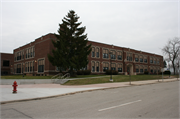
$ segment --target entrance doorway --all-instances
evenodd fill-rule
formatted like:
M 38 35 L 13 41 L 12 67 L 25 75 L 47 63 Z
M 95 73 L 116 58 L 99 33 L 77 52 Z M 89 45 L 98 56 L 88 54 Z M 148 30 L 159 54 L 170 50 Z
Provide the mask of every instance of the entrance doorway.
M 128 64 L 127 67 L 127 75 L 132 74 L 130 75 L 134 75 L 133 72 L 133 65 L 132 64 Z

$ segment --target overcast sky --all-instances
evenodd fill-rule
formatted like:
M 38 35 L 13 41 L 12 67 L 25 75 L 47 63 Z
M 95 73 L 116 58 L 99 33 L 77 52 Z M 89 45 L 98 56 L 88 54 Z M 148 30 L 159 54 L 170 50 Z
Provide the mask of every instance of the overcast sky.
M 74 10 L 80 18 L 78 22 L 82 22 L 82 26 L 86 26 L 86 32 L 89 40 L 108 44 L 112 44 L 117 46 L 126 47 L 147 52 L 158 54 L 162 55 L 161 48 L 166 44 L 168 40 L 175 37 L 179 37 L 180 27 L 180 0 L 145 0 L 141 1 L 133 0 L 119 0 L 113 1 L 109 0 L 93 1 L 84 1 L 86 2 L 78 1 L 74 2 L 70 1 L 64 1 L 56 0 L 52 1 L 44 0 L 1 0 L 1 31 L 0 52 L 13 53 L 13 49 L 17 48 L 31 42 L 40 37 L 49 33 L 56 33 L 59 27 L 58 23 L 62 23 L 63 16 L 64 18 L 70 10 Z

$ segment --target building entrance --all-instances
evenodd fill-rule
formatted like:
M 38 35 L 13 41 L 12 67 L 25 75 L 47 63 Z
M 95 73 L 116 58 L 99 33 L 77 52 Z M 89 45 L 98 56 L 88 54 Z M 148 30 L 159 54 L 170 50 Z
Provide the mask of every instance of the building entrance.
M 130 75 L 128 74 L 133 75 L 134 75 L 133 72 L 133 65 L 131 64 L 127 64 L 127 75 Z

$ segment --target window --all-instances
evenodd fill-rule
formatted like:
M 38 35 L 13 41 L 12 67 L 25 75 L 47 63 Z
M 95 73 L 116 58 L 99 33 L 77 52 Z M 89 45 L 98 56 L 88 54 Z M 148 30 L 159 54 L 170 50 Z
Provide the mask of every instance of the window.
M 113 54 L 111 54 L 111 59 L 116 59 L 115 55 Z
M 30 51 L 31 49 L 29 47 L 28 52 L 28 58 L 30 58 Z
M 96 71 L 99 72 L 99 62 L 97 62 L 96 65 Z
M 154 59 L 154 64 L 156 64 L 156 61 Z
M 118 64 L 117 66 L 118 68 L 118 72 L 122 72 L 122 64 Z
M 93 46 L 92 51 L 92 57 L 95 57 L 95 48 Z
M 16 72 L 17 68 L 16 70 L 17 65 L 15 63 L 14 68 L 14 73 L 16 73 Z
M 146 72 L 149 70 L 145 69 L 145 73 Z
M 97 52 L 96 55 L 96 57 L 99 57 L 99 52 Z
M 32 72 L 32 62 L 30 62 L 30 72 Z
M 25 72 L 27 72 L 28 63 L 25 63 Z
M 140 60 L 137 58 L 135 58 L 135 61 L 138 62 Z
M 111 59 L 116 59 L 115 51 L 111 51 L 112 55 L 111 53 Z
M 153 69 L 151 69 L 151 73 L 153 73 Z
M 99 57 L 99 48 L 96 48 L 96 57 Z
M 21 73 L 21 64 L 18 64 L 17 67 L 16 73 Z
M 22 59 L 24 59 L 24 51 L 23 49 L 22 55 Z
M 27 58 L 28 52 L 26 48 L 26 60 Z
M 17 61 L 20 60 L 21 60 L 21 52 L 18 52 L 17 55 Z
M 33 69 L 32 69 L 34 72 L 34 60 L 33 62 L 32 66 L 33 64 Z
M 143 56 L 141 54 L 139 58 L 141 63 L 142 61 L 143 63 Z
M 56 67 L 56 71 L 61 71 L 59 70 L 63 71 L 67 71 L 63 68 L 61 67 Z
M 95 72 L 95 68 L 96 67 L 92 66 L 92 72 Z
M 107 49 L 103 49 L 103 58 L 108 58 L 108 50 Z
M 33 47 L 31 47 L 31 57 L 33 57 Z
M 132 61 L 132 57 L 131 56 L 127 56 L 127 60 L 130 61 Z
M 92 72 L 95 72 L 95 62 L 92 62 Z
M 153 60 L 150 60 L 150 63 L 153 63 Z
M 118 51 L 117 54 L 117 56 L 118 60 L 122 60 L 122 52 Z
M 38 72 L 44 72 L 44 59 L 40 59 L 42 60 L 38 60 Z
M 38 72 L 44 72 L 44 59 L 40 59 L 42 60 L 38 60 Z
M 103 71 L 106 72 L 106 70 L 110 69 L 107 67 L 103 67 Z
M 24 63 L 22 63 L 22 73 L 24 73 Z
M 144 62 L 147 63 L 147 59 L 144 59 Z
M 118 55 L 118 60 L 122 60 L 122 56 L 120 55 Z
M 115 70 L 114 71 L 116 70 L 116 66 L 115 63 L 112 63 L 111 66 L 111 70 Z
M 140 69 L 140 72 L 143 73 L 143 69 Z
M 118 72 L 122 72 L 122 68 L 118 68 Z
M 143 60 L 144 59 L 140 58 L 140 62 L 143 62 Z
M 132 61 L 132 53 L 127 53 L 127 61 Z
M 107 69 L 108 71 L 109 67 L 109 64 L 107 63 L 103 63 L 103 70 L 105 73 Z
M 95 67 L 97 68 L 96 71 L 99 72 L 99 67 Z
M 28 73 L 29 71 L 29 61 L 28 63 Z
M 3 66 L 5 67 L 9 67 L 10 66 L 9 63 L 10 65 L 9 61 L 10 60 L 3 60 Z
M 136 72 L 139 72 L 139 69 L 136 69 Z
M 33 46 L 33 57 L 35 57 L 35 48 Z

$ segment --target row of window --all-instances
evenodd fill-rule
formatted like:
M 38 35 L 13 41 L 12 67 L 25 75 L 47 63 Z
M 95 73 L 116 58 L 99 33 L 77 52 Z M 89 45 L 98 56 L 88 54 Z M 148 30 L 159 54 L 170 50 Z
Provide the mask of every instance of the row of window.
M 113 50 L 110 51 L 110 53 L 108 49 L 103 49 L 103 58 L 108 59 L 109 58 L 109 54 L 111 59 L 116 59 L 116 52 Z M 135 55 L 135 61 L 138 62 L 147 63 L 148 61 L 147 62 L 147 58 L 146 55 L 143 59 L 143 56 Z M 96 48 L 92 47 L 92 57 L 97 57 L 98 59 L 100 55 L 99 54 L 99 50 L 100 52 L 99 48 Z M 127 61 L 133 61 L 133 54 L 131 53 L 127 53 Z M 117 51 L 117 58 L 118 60 L 122 60 L 122 52 L 121 51 Z M 153 63 L 153 61 L 151 57 L 150 63 L 159 64 L 159 60 L 157 60 L 157 63 L 155 59 Z
M 151 60 L 150 59 L 150 63 L 153 64 L 154 63 L 155 64 L 159 64 L 159 61 L 153 60 L 155 61 Z
M 9 67 L 10 65 L 10 61 L 8 60 L 3 60 L 3 67 Z
M 23 60 L 24 58 L 28 59 L 26 58 L 31 58 L 35 56 L 35 50 L 33 45 L 32 47 L 25 49 L 25 53 L 24 50 L 16 52 L 15 54 L 14 52 L 15 57 L 14 58 L 15 61 Z
M 112 70 L 118 70 L 118 72 L 122 72 L 122 64 L 117 64 L 117 65 L 114 63 L 113 62 L 110 66 Z M 99 66 L 99 62 L 96 62 L 95 64 L 94 60 L 91 65 L 92 67 L 91 66 L 92 72 L 96 72 L 94 71 L 99 72 L 100 71 Z M 102 66 L 103 64 L 102 68 L 103 66 L 103 72 L 106 72 L 104 71 L 109 70 L 109 63 L 107 62 L 103 62 Z M 116 66 L 117 66 L 117 67 L 116 68 Z
M 149 70 L 145 69 L 139 69 L 141 70 L 137 69 L 136 68 L 136 72 L 138 73 L 141 72 L 139 73 L 143 73 Z M 151 69 L 150 72 L 151 73 L 156 73 L 160 71 L 160 70 L 153 69 L 155 70 Z
M 32 72 L 34 72 L 34 68 L 35 62 L 33 61 L 29 61 L 31 62 L 25 62 L 25 63 L 24 67 L 23 64 L 18 64 L 14 66 L 14 73 L 23 73 L 24 70 L 23 67 L 25 68 L 25 72 L 29 72 L 27 73 Z M 38 65 L 37 63 L 38 67 L 38 73 L 44 72 L 44 59 L 40 59 L 39 61 L 38 59 Z
M 109 70 L 109 67 L 103 67 L 103 72 L 106 72 L 106 70 Z M 92 72 L 95 72 L 95 66 L 92 66 Z M 118 72 L 122 72 L 122 68 L 117 68 Z M 116 68 L 115 67 L 111 67 L 111 71 L 112 70 L 116 71 Z M 96 67 L 96 72 L 99 72 L 99 66 Z

